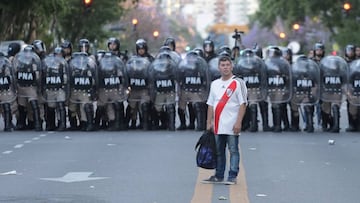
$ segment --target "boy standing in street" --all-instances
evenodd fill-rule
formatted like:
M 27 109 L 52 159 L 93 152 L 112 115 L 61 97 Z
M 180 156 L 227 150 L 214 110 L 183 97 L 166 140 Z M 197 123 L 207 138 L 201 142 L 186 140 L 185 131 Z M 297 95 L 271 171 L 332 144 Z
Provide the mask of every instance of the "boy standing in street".
M 226 155 L 225 150 L 227 144 L 230 154 L 230 167 L 227 182 L 229 184 L 236 184 L 236 180 L 239 170 L 240 155 L 239 150 L 239 136 L 240 134 L 242 121 L 246 110 L 247 98 L 247 89 L 244 81 L 238 78 L 235 78 L 232 72 L 233 70 L 233 64 L 230 57 L 226 56 L 222 56 L 219 60 L 218 67 L 222 77 L 213 81 L 210 88 L 209 96 L 207 102 L 208 106 L 207 123 L 207 130 L 213 129 L 216 138 L 217 154 L 217 165 L 215 175 L 204 181 L 210 183 L 223 182 L 226 163 Z

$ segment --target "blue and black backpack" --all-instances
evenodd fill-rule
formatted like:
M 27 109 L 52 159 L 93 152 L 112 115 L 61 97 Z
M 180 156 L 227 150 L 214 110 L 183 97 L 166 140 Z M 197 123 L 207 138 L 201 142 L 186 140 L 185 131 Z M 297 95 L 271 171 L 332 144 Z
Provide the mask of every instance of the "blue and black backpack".
M 198 141 L 195 147 L 195 150 L 197 150 L 196 160 L 197 164 L 197 166 L 206 169 L 215 169 L 217 164 L 216 144 L 215 137 L 214 133 L 211 131 L 205 131 L 201 136 Z

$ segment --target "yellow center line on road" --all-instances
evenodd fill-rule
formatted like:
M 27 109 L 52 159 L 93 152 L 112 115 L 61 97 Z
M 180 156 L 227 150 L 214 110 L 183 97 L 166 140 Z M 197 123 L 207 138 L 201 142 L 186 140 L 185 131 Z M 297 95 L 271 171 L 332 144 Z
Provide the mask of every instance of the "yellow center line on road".
M 201 181 L 208 178 L 214 174 L 214 170 L 208 170 L 200 168 L 199 167 L 198 173 L 198 177 L 196 183 L 193 197 L 191 201 L 191 203 L 211 203 L 212 201 L 213 188 L 213 184 L 205 184 L 201 183 Z
M 212 202 L 213 190 L 213 184 L 205 184 L 201 183 L 201 181 L 208 178 L 213 175 L 214 175 L 214 170 L 208 170 L 200 168 L 199 168 L 198 172 L 198 176 L 195 187 L 194 192 L 193 199 L 192 197 L 191 203 L 210 203 Z M 245 171 L 242 160 L 242 157 L 240 157 L 240 170 L 237 179 L 237 184 L 228 186 L 229 190 L 229 197 L 230 203 L 249 203 L 248 193 L 246 180 Z M 229 153 L 227 153 L 227 163 L 229 163 Z M 239 146 L 240 156 L 242 155 L 240 145 Z
M 246 180 L 245 171 L 242 160 L 242 156 L 241 156 L 240 161 L 240 170 L 237 179 L 237 184 L 233 185 L 230 186 L 229 197 L 231 203 L 249 203 L 248 193 L 247 189 L 247 185 Z M 240 156 L 241 154 L 242 155 L 240 146 L 239 144 Z

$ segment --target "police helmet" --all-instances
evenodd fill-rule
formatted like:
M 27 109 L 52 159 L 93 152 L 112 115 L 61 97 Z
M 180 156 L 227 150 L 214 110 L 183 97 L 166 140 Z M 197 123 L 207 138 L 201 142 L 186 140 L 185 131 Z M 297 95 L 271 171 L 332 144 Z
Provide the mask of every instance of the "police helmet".
M 72 50 L 72 43 L 70 41 L 66 40 L 62 42 L 60 46 L 61 48 L 65 49 L 66 48 L 70 48 L 68 49 Z
M 164 52 L 169 52 L 173 50 L 168 46 L 162 46 L 161 48 L 160 46 L 159 53 Z
M 214 51 L 214 42 L 212 40 L 208 39 L 204 41 L 203 44 L 203 48 L 205 52 Z M 211 48 L 210 50 L 208 49 Z
M 8 56 L 14 56 L 20 51 L 21 47 L 19 43 L 10 43 L 8 47 L 8 53 L 7 51 Z
M 347 44 L 349 45 L 346 45 L 345 50 L 345 56 L 348 57 L 349 57 L 349 54 L 352 53 L 353 53 L 354 56 L 355 54 L 355 45 L 351 44 Z
M 78 45 L 80 52 L 83 47 L 84 47 L 88 49 L 89 49 L 90 45 L 90 43 L 88 39 L 81 39 L 80 38 L 79 43 Z
M 113 43 L 117 45 L 115 49 L 110 51 L 119 51 L 120 49 L 120 40 L 114 37 L 110 37 L 107 42 L 107 46 L 110 50 L 109 46 L 111 46 L 109 45 Z
M 138 39 L 136 42 L 136 51 L 137 53 L 139 49 L 144 49 L 146 53 L 148 50 L 147 42 L 143 39 Z
M 172 50 L 173 51 L 175 51 L 176 47 L 176 43 L 174 38 L 170 37 L 169 37 L 165 40 L 163 45 L 165 46 L 169 46 Z
M 42 42 L 44 41 L 38 40 L 34 40 L 32 44 L 34 48 L 34 50 L 38 53 L 42 53 L 46 52 L 46 47 L 44 43 Z
M 200 48 L 195 48 L 193 51 L 197 53 L 200 57 L 204 57 L 204 53 L 202 49 Z

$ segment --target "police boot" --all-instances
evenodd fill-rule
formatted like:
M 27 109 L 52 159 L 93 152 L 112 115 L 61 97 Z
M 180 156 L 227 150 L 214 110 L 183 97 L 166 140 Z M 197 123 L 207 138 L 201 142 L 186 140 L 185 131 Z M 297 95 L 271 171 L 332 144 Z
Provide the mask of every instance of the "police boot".
M 163 110 L 162 112 L 161 110 L 159 117 L 160 117 L 161 125 L 160 124 L 159 129 L 164 130 L 164 129 L 168 129 L 168 121 L 169 123 L 168 117 L 168 113 Z
M 151 111 L 151 122 L 152 126 L 151 129 L 154 130 L 159 130 L 160 128 L 159 123 L 161 114 L 160 113 L 160 112 L 153 111 L 153 108 Z
M 77 123 L 77 119 L 74 112 L 72 112 L 69 110 L 68 109 L 69 123 L 70 125 L 69 130 L 75 131 L 80 129 L 79 128 L 79 127 Z
M 175 116 L 176 118 L 175 105 L 173 104 L 169 104 L 166 106 L 166 110 L 168 117 L 168 130 L 173 131 L 175 131 Z
M 129 128 L 129 124 L 131 116 L 131 108 L 128 104 L 125 111 L 124 125 L 125 129 L 128 129 Z
M 108 126 L 106 130 L 111 131 L 115 131 L 119 130 L 120 126 L 121 116 L 119 110 L 120 112 L 120 105 L 116 102 L 112 104 L 113 106 L 115 117 L 115 119 L 113 120 L 109 120 L 108 122 Z M 106 112 L 107 111 L 103 112 L 106 113 Z M 122 113 L 124 113 L 123 111 Z
M 242 126 L 241 131 L 245 131 L 249 129 L 250 127 L 250 115 L 251 113 L 249 108 L 248 107 L 247 105 L 245 112 L 242 122 Z
M 195 130 L 195 123 L 196 115 L 195 110 L 192 103 L 188 103 L 187 106 L 188 106 L 189 118 L 189 126 L 188 124 L 187 129 L 193 130 L 194 128 Z
M 198 102 L 194 104 L 195 108 L 197 124 L 196 131 L 204 131 L 206 128 L 206 107 L 204 103 Z
M 94 125 L 94 129 L 96 130 L 100 129 L 101 118 L 102 118 L 105 113 L 105 107 L 103 106 L 97 106 L 96 113 L 95 111 Z M 103 122 L 105 122 L 104 120 Z
M 117 102 L 116 105 L 117 106 L 116 109 L 118 109 L 118 114 L 115 115 L 118 115 L 119 120 L 118 121 L 118 130 L 126 130 L 127 128 L 127 126 L 125 116 L 125 108 L 123 102 Z
M 176 129 L 179 130 L 186 130 L 186 124 L 185 111 L 183 109 L 179 108 L 178 109 L 178 114 L 180 122 L 180 126 Z
M 296 111 L 291 111 L 291 124 L 290 131 L 295 132 L 296 132 L 300 131 L 299 124 L 299 113 Z
M 25 111 L 25 107 L 20 105 L 18 107 L 18 114 L 17 121 L 15 129 L 18 130 L 26 130 L 27 126 L 26 125 L 26 118 L 27 112 Z
M 64 102 L 58 102 L 57 105 L 57 110 L 59 114 L 59 120 L 58 124 L 57 131 L 65 131 L 66 129 L 66 111 Z
M 34 127 L 35 131 L 40 131 L 44 130 L 42 128 L 42 122 L 40 116 L 40 110 L 39 105 L 37 100 L 34 100 L 30 101 L 30 103 L 33 111 L 33 115 Z
M 11 107 L 10 103 L 5 103 L 3 104 L 2 104 L 4 120 L 4 131 L 8 132 L 12 131 L 14 127 L 12 121 L 12 116 Z
M 282 117 L 282 121 L 284 125 L 283 131 L 289 131 L 290 127 L 288 116 L 287 105 L 288 104 L 284 103 L 282 105 L 281 103 L 282 114 L 281 119 Z
M 142 116 L 141 117 L 143 125 L 143 130 L 150 130 L 150 128 L 151 130 L 149 113 L 150 109 L 150 104 L 148 103 L 145 103 L 141 104 L 141 112 Z
M 349 115 L 348 119 L 349 125 L 347 129 L 346 127 L 346 132 L 356 132 L 357 130 L 355 126 L 356 126 L 356 119 L 354 119 L 352 115 Z
M 272 107 L 273 119 L 273 124 L 274 124 L 273 128 L 273 132 L 280 132 L 282 131 L 281 124 L 281 119 L 282 121 L 281 117 L 282 111 L 280 106 L 278 104 L 276 107 Z
M 322 130 L 325 132 L 329 131 L 331 128 L 331 123 L 332 123 L 331 119 L 331 115 L 327 113 L 326 113 L 323 111 L 321 111 L 322 125 Z
M 93 124 L 94 114 L 93 105 L 91 104 L 85 104 L 84 107 L 85 112 L 86 116 L 86 121 L 87 119 L 86 124 L 85 131 L 93 131 L 94 129 Z
M 314 111 L 314 107 L 312 106 L 306 106 L 304 107 L 306 118 L 306 132 L 311 133 L 315 132 L 314 131 L 314 126 L 313 126 L 314 124 L 313 119 Z
M 339 124 L 340 116 L 339 107 L 338 105 L 334 105 L 332 106 L 333 116 L 333 120 L 332 125 L 333 123 L 331 130 L 330 128 L 330 132 L 337 133 L 339 133 L 340 129 Z
M 55 124 L 55 118 L 56 120 L 55 112 L 55 108 L 51 108 L 53 107 L 46 106 L 46 131 L 54 131 L 56 127 Z
M 260 101 L 262 102 L 259 102 L 261 117 L 262 117 L 262 121 L 263 131 L 265 132 L 272 131 L 272 128 L 269 127 L 268 120 L 268 103 L 264 101 Z
M 256 132 L 258 131 L 258 127 L 257 114 L 258 113 L 257 110 L 257 106 L 256 104 L 252 104 L 249 106 L 250 118 L 250 129 L 249 127 L 250 132 Z

